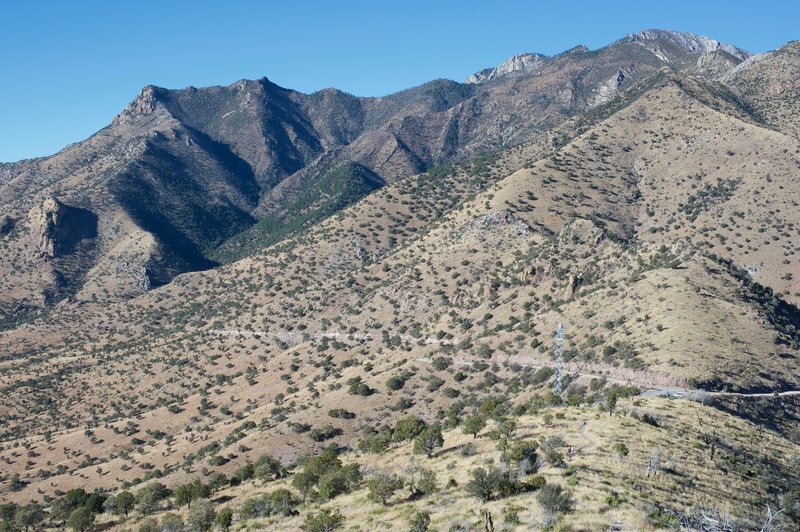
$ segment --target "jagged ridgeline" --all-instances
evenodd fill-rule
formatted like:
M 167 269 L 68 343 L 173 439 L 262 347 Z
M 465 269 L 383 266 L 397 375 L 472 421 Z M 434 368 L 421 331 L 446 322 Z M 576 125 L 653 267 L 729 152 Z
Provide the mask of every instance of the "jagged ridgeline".
M 332 89 L 304 95 L 262 79 L 221 87 L 175 90 L 148 87 L 107 128 L 49 158 L 0 165 L 0 302 L 5 318 L 0 350 L 0 531 L 64 527 L 118 530 L 244 529 L 367 530 L 794 530 L 800 525 L 800 405 L 800 290 L 797 284 L 800 237 L 800 151 L 796 91 L 800 68 L 796 42 L 759 56 L 699 35 L 647 29 L 594 51 L 580 46 L 555 56 L 525 53 L 459 81 L 439 80 L 378 99 L 358 97 Z
M 308 95 L 275 85 L 267 79 L 237 82 L 230 86 L 173 90 L 149 86 L 107 128 L 51 157 L 0 165 L 1 205 L 4 227 L 18 226 L 18 232 L 4 231 L 0 269 L 16 272 L 0 290 L 0 305 L 5 321 L 44 310 L 66 297 L 83 301 L 119 301 L 167 283 L 180 273 L 206 269 L 244 257 L 336 212 L 380 186 L 448 162 L 466 159 L 533 140 L 555 127 L 567 135 L 551 141 L 563 143 L 576 128 L 562 125 L 614 100 L 666 68 L 712 79 L 720 78 L 722 65 L 732 67 L 748 57 L 746 52 L 715 41 L 686 34 L 654 31 L 635 34 L 594 52 L 580 46 L 553 57 L 527 53 L 468 78 L 464 84 L 443 79 L 381 98 L 356 97 L 331 88 Z M 95 253 L 75 255 L 67 269 L 39 259 L 29 245 L 24 215 L 51 197 L 67 205 L 78 205 L 98 217 Z

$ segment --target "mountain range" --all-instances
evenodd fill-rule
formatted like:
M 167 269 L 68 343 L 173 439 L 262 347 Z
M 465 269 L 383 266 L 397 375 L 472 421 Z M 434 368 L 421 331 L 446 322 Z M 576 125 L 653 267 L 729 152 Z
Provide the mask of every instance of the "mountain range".
M 580 530 L 666 528 L 731 508 L 741 530 L 754 526 L 800 485 L 800 296 L 798 258 L 800 239 L 800 42 L 758 55 L 700 35 L 645 29 L 594 51 L 580 45 L 554 56 L 526 52 L 459 82 L 442 79 L 384 97 L 357 97 L 332 88 L 305 95 L 264 79 L 217 87 L 174 90 L 148 86 L 106 128 L 50 157 L 0 164 L 0 461 L 0 500 L 52 502 L 76 486 L 109 494 L 157 480 L 170 487 L 218 473 L 230 476 L 266 451 L 291 470 L 332 443 L 363 468 L 395 468 L 412 450 L 396 435 L 398 423 L 412 415 L 428 427 L 460 428 L 470 416 L 483 416 L 498 439 L 509 416 L 518 416 L 520 441 L 534 440 L 542 453 L 555 433 L 567 440 L 571 472 L 555 460 L 539 464 L 548 483 L 572 485 L 575 502 L 559 523 Z M 437 527 L 488 526 L 485 514 L 464 516 L 469 469 L 507 458 L 507 448 L 481 440 L 477 457 L 452 429 L 433 469 L 454 479 L 433 501 L 415 496 L 382 512 L 366 512 L 358 487 L 339 505 L 351 523 L 364 529 L 404 526 L 411 510 L 428 511 Z M 260 484 L 236 481 L 221 497 L 238 505 L 261 489 Z M 299 528 L 311 510 L 306 505 L 283 521 L 273 516 L 266 526 Z M 388 429 L 390 454 L 372 460 L 364 449 Z M 485 500 L 488 513 L 508 512 L 499 495 Z M 565 329 L 562 363 L 554 335 L 560 323 Z M 790 503 L 783 513 L 788 528 L 799 522 Z M 530 506 L 525 494 L 515 492 L 508 505 Z M 669 465 L 660 457 L 674 447 Z

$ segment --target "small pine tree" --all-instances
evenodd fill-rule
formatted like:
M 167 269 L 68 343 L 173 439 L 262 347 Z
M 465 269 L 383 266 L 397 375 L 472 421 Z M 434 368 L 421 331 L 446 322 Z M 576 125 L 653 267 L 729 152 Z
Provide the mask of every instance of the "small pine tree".
M 424 454 L 429 458 L 431 458 L 436 449 L 443 447 L 444 441 L 440 425 L 435 424 L 428 427 L 424 430 L 415 438 L 413 450 L 414 454 Z
M 499 480 L 498 476 L 494 470 L 487 470 L 483 468 L 477 468 L 471 472 L 471 477 L 465 487 L 468 492 L 478 498 L 483 502 L 491 500 L 494 492 L 498 485 Z
M 90 528 L 93 524 L 95 519 L 95 514 L 87 508 L 82 507 L 73 511 L 67 522 L 67 526 L 77 532 L 83 532 Z
M 469 417 L 465 419 L 462 429 L 464 434 L 471 434 L 475 439 L 478 433 L 485 428 L 486 424 L 486 419 L 481 415 L 477 414 Z
M 116 495 L 114 499 L 115 510 L 118 515 L 123 515 L 127 518 L 129 513 L 133 508 L 135 504 L 135 498 L 133 494 L 127 491 L 123 491 Z

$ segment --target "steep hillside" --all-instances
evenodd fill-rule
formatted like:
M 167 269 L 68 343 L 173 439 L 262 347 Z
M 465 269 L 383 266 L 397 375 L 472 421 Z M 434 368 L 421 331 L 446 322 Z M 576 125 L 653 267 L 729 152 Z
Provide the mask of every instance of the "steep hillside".
M 800 116 L 798 116 L 798 102 L 800 98 L 800 42 L 793 41 L 774 51 L 754 56 L 731 70 L 723 76 L 723 81 L 729 85 L 756 109 L 765 121 L 777 129 L 795 137 L 800 137 Z

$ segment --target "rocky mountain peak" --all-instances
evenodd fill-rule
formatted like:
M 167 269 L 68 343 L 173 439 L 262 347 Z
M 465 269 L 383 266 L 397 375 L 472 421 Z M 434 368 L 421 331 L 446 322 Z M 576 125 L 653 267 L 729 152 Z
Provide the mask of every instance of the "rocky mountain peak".
M 692 53 L 699 54 L 719 50 L 725 51 L 740 60 L 744 60 L 752 55 L 747 51 L 732 45 L 720 42 L 709 37 L 692 33 L 668 30 L 652 29 L 648 29 L 637 33 L 633 33 L 629 34 L 618 42 L 636 42 L 644 44 L 650 49 L 649 44 L 660 41 L 673 43 L 683 48 Z
M 546 56 L 536 53 L 522 53 L 514 56 L 494 68 L 485 69 L 473 74 L 466 79 L 464 83 L 473 84 L 480 83 L 493 80 L 517 72 L 534 70 L 542 65 L 546 59 Z
M 589 51 L 589 48 L 586 46 L 581 44 L 573 47 L 565 51 L 558 55 L 567 55 L 572 54 L 585 53 Z
M 140 118 L 154 114 L 159 105 L 159 98 L 160 94 L 164 89 L 151 85 L 146 85 L 139 94 L 113 121 L 114 125 L 130 123 Z
M 794 40 L 790 41 L 780 48 L 780 50 L 785 52 L 792 53 L 796 53 L 794 54 L 800 53 L 800 40 Z

